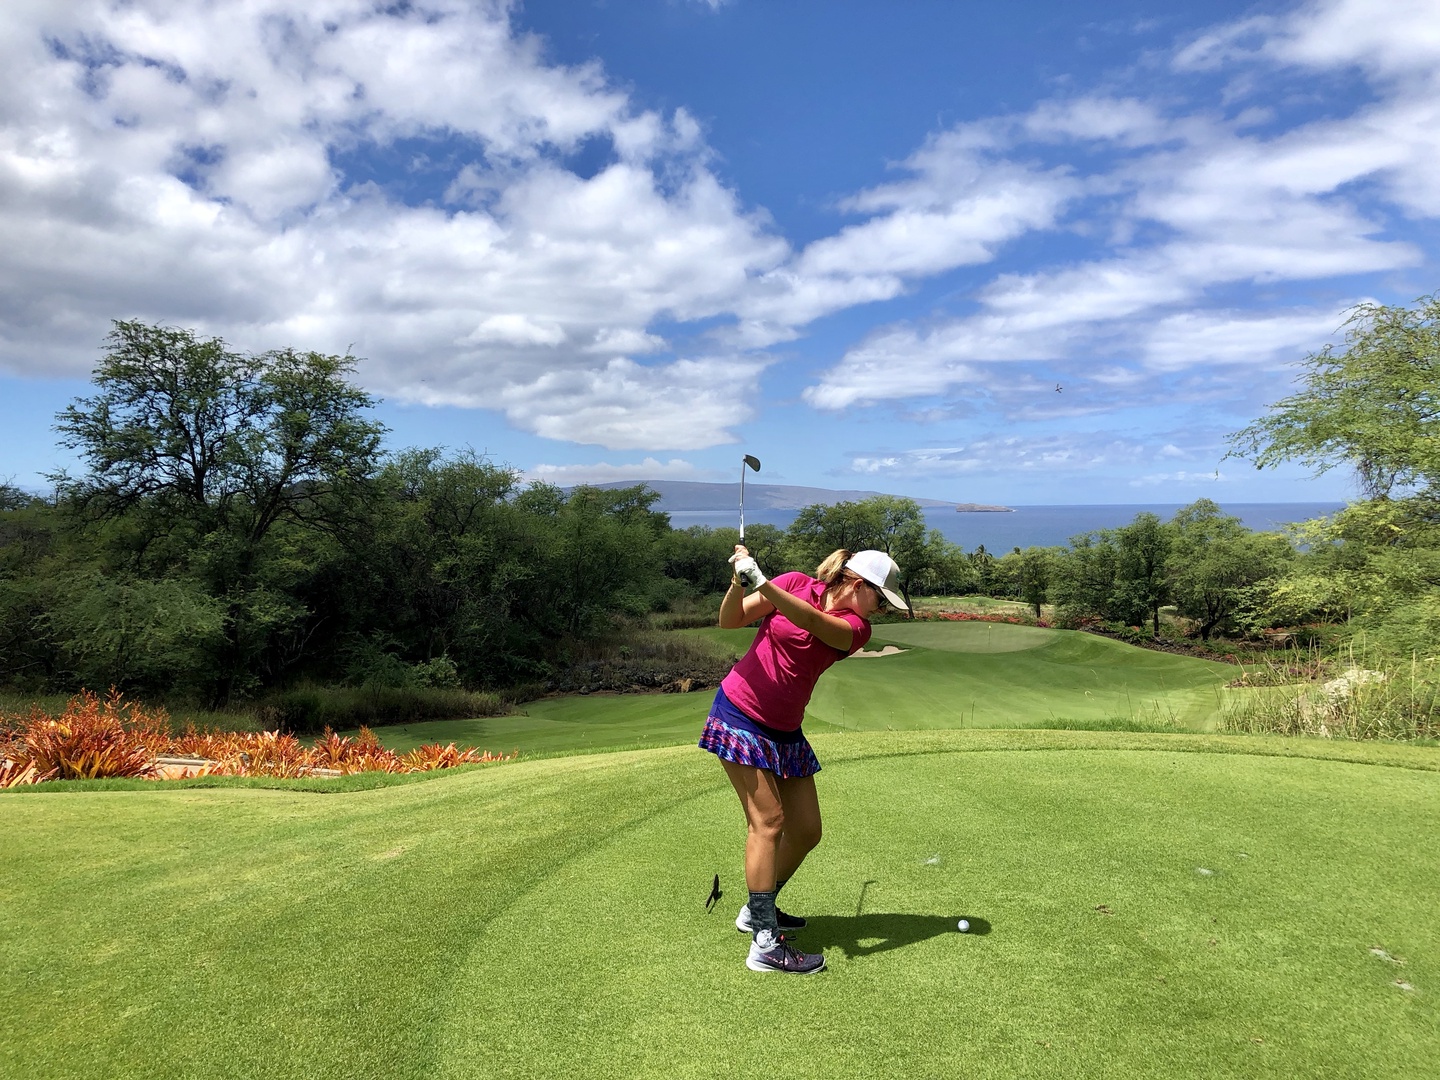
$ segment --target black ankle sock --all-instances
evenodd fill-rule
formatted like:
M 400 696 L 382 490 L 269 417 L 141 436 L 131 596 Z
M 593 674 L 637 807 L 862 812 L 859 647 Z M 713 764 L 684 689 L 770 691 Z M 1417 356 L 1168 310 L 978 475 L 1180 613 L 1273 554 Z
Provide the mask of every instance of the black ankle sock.
M 778 934 L 778 924 L 775 903 L 776 892 L 772 890 L 763 892 L 750 891 L 748 900 L 752 934 L 765 929 Z

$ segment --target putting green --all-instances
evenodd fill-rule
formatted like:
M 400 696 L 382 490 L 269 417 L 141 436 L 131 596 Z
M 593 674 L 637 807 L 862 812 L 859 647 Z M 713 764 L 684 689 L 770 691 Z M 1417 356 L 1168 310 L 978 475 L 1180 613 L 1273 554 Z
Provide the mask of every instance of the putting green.
M 1213 730 L 1225 704 L 1224 684 L 1236 675 L 1231 665 L 1134 647 L 1114 640 L 1080 632 L 986 623 L 899 623 L 878 626 L 868 648 L 875 649 L 891 644 L 907 650 L 900 654 L 838 664 L 817 684 L 806 719 L 849 730 L 895 730 L 1132 724 L 1187 730 Z
M 829 971 L 808 979 L 749 973 L 732 920 L 740 900 L 741 814 L 712 757 L 688 748 L 522 762 L 364 792 L 328 795 L 232 789 L 0 794 L 0 1075 L 206 1077 L 708 1077 L 762 1072 L 788 1076 L 1416 1076 L 1440 1055 L 1440 850 L 1440 757 L 1434 750 L 1237 737 L 988 730 L 819 736 L 827 839 L 784 893 L 785 907 L 812 917 L 801 943 L 828 956 Z M 727 891 L 714 915 L 701 905 L 717 870 Z M 951 929 L 962 914 L 975 925 L 967 936 Z
M 882 624 L 875 628 L 871 644 L 866 647 L 872 650 L 883 644 L 895 644 L 904 647 L 920 647 L 958 653 L 988 653 L 1017 652 L 1043 647 L 1055 641 L 1057 631 L 1022 625 L 981 622 L 917 622 Z
M 1179 730 L 1214 730 L 1227 698 L 1224 684 L 1236 675 L 1234 666 L 1139 648 L 1095 635 L 1009 624 L 916 622 L 878 625 L 868 651 L 896 645 L 902 653 L 837 663 L 820 681 L 806 713 L 806 732 L 1017 727 L 1135 726 Z M 436 722 L 378 729 L 387 744 L 404 751 L 429 741 L 470 743 L 487 749 L 537 754 L 680 744 L 696 740 L 713 691 L 696 694 L 607 694 L 575 695 L 525 703 L 522 715 L 476 720 Z M 738 654 L 746 648 L 754 631 L 685 630 L 721 643 Z

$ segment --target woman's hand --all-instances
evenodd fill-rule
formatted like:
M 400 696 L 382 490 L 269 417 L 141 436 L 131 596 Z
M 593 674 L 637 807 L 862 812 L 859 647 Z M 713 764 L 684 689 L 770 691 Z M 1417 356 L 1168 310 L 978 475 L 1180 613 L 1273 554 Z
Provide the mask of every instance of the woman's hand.
M 749 624 L 773 611 L 775 606 L 757 591 L 746 595 L 743 586 L 750 584 L 755 587 L 753 582 L 747 580 L 742 570 L 756 575 L 763 584 L 766 579 L 744 546 L 737 544 L 729 562 L 732 568 L 732 583 L 722 599 L 719 615 L 720 628 L 735 629 Z
M 759 567 L 755 559 L 747 555 L 736 559 L 733 564 L 735 577 L 744 585 L 751 589 L 757 589 L 765 584 L 768 580 Z

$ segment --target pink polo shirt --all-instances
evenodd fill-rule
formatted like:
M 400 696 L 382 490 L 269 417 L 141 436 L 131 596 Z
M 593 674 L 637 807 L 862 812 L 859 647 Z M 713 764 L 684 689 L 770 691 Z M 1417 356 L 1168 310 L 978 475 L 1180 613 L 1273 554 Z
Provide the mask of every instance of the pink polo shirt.
M 862 648 L 871 636 L 871 624 L 847 608 L 830 611 L 850 623 L 854 631 L 849 653 L 833 648 L 776 611 L 764 617 L 747 653 L 720 683 L 727 698 L 744 713 L 770 728 L 786 732 L 800 729 L 804 712 L 819 676 L 832 664 Z M 826 584 L 796 571 L 772 578 L 772 584 L 820 609 Z

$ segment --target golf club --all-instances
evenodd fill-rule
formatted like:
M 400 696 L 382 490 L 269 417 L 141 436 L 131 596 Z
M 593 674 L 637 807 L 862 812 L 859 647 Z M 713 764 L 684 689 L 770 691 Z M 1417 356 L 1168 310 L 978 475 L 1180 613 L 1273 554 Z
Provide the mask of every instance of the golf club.
M 745 530 L 744 507 L 744 489 L 746 474 L 746 467 L 759 473 L 761 466 L 759 459 L 751 455 L 746 455 L 743 457 L 740 488 L 740 515 L 739 538 L 743 544 Z

